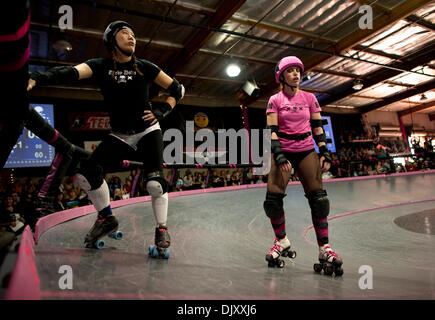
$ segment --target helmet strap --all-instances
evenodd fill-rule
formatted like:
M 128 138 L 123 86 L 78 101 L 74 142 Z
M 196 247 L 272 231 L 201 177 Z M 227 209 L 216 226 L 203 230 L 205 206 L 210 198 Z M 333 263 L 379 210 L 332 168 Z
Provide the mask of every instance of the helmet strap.
M 131 57 L 134 53 L 134 51 L 131 53 L 128 52 L 122 49 L 121 49 L 116 40 L 115 38 L 114 41 L 114 46 L 124 55 L 128 57 Z
M 293 86 L 289 84 L 284 80 L 282 80 L 281 83 L 283 83 L 284 87 L 286 84 L 291 89 L 294 94 L 295 90 L 296 92 L 297 86 Z

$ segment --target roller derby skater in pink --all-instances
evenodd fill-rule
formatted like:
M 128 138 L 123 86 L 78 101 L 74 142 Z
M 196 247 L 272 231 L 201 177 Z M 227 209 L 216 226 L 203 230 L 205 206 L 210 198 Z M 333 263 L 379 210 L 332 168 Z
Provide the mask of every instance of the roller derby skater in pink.
M 136 39 L 132 26 L 123 21 L 116 21 L 109 24 L 104 33 L 103 40 L 106 47 L 111 54 L 111 58 L 95 58 L 75 66 L 55 67 L 43 73 L 39 72 L 31 73 L 27 88 L 31 89 L 36 85 L 45 85 L 67 83 L 83 79 L 94 77 L 101 90 L 106 108 L 109 113 L 112 131 L 104 138 L 88 159 L 82 161 L 75 176 L 80 187 L 85 191 L 98 213 L 97 221 L 85 237 L 85 246 L 101 248 L 102 237 L 108 235 L 117 238 L 122 238 L 122 233 L 117 232 L 118 222 L 111 209 L 109 188 L 103 176 L 109 171 L 119 169 L 120 162 L 127 159 L 143 162 L 147 189 L 150 195 L 157 228 L 155 245 L 159 254 L 150 254 L 156 257 L 168 257 L 170 241 L 166 223 L 168 206 L 168 184 L 163 176 L 163 139 L 159 121 L 166 117 L 184 95 L 184 87 L 177 80 L 170 77 L 157 66 L 147 60 L 135 58 Z M 165 102 L 154 104 L 152 108 L 149 102 L 149 86 L 154 83 L 168 91 L 169 95 Z M 164 237 L 160 234 L 164 230 Z
M 327 171 L 331 164 L 331 157 L 326 145 L 326 137 L 322 125 L 321 108 L 313 94 L 300 90 L 299 85 L 304 68 L 302 61 L 294 56 L 288 56 L 280 60 L 275 69 L 276 82 L 281 84 L 281 91 L 270 97 L 266 111 L 267 119 L 267 125 L 271 130 L 271 149 L 272 153 L 271 162 L 271 169 L 268 177 L 266 198 L 264 202 L 264 210 L 271 222 L 275 235 L 274 243 L 266 257 L 269 266 L 282 268 L 285 264 L 281 257 L 296 258 L 296 253 L 290 249 L 291 245 L 286 233 L 285 216 L 283 203 L 286 187 L 291 177 L 292 168 L 299 178 L 303 187 L 311 209 L 311 214 L 319 249 L 319 263 L 314 265 L 315 271 L 330 274 L 335 273 L 336 277 L 343 274 L 342 259 L 329 247 L 328 230 L 329 201 L 322 183 L 322 171 Z M 315 151 L 313 138 L 319 148 L 319 157 Z

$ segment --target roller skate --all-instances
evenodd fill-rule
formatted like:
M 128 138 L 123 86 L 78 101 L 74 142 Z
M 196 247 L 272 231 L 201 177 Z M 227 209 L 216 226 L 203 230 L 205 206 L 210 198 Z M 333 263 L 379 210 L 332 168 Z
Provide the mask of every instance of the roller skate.
M 315 272 L 320 273 L 323 269 L 324 275 L 332 275 L 334 272 L 337 277 L 343 275 L 343 268 L 341 267 L 343 263 L 342 259 L 338 255 L 338 254 L 334 252 L 328 244 L 320 247 L 319 258 L 319 263 L 315 263 L 313 267 Z
M 123 237 L 123 233 L 120 231 L 118 231 L 118 221 L 115 216 L 111 215 L 107 217 L 103 218 L 103 217 L 99 215 L 96 222 L 86 236 L 84 243 L 86 248 L 92 248 L 103 249 L 105 246 L 105 241 L 101 239 L 103 237 L 107 235 L 112 238 L 120 241 Z
M 170 244 L 170 237 L 166 226 L 160 226 L 155 228 L 155 245 L 150 245 L 149 248 L 149 255 L 154 258 L 159 258 L 168 259 L 170 254 L 169 248 Z
M 268 261 L 268 267 L 274 267 L 283 268 L 285 264 L 284 260 L 280 259 L 280 256 L 287 257 L 294 259 L 296 256 L 296 252 L 291 250 L 290 251 L 291 246 L 290 242 L 286 235 L 286 237 L 280 240 L 277 238 L 274 239 L 274 243 L 270 250 L 269 251 L 266 256 L 266 261 Z

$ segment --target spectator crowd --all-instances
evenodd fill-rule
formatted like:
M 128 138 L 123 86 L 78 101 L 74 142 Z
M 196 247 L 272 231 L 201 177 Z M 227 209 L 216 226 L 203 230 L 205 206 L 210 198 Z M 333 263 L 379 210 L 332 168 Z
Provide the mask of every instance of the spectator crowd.
M 332 153 L 332 164 L 330 170 L 322 175 L 324 179 L 362 176 L 435 169 L 435 161 L 431 140 L 413 142 L 414 154 L 404 157 L 402 163 L 395 161 L 395 158 L 389 155 L 393 148 L 385 146 L 379 139 L 372 140 L 362 139 L 348 134 L 345 139 L 343 135 L 339 137 L 337 152 Z M 10 232 L 17 235 L 21 233 L 27 223 L 33 228 L 39 216 L 35 209 L 37 194 L 43 182 L 42 178 L 36 183 L 30 177 L 22 180 L 18 179 L 6 185 L 0 183 L 0 232 Z M 170 188 L 170 192 L 209 188 L 214 188 L 247 184 L 267 183 L 267 176 L 254 176 L 249 168 L 215 169 L 165 169 L 165 176 Z M 148 195 L 142 176 L 138 175 L 136 170 L 132 170 L 122 179 L 118 174 L 108 174 L 105 178 L 109 186 L 111 201 L 119 200 Z M 65 177 L 53 203 L 53 212 L 60 211 L 89 204 L 86 193 L 74 182 L 72 177 Z M 298 181 L 297 175 L 292 175 L 292 181 Z

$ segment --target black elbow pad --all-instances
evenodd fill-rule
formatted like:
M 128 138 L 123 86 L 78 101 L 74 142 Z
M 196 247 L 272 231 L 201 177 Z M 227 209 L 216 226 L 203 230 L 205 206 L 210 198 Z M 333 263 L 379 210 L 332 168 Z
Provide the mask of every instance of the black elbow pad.
M 320 119 L 312 119 L 311 118 L 310 123 L 312 129 L 320 127 L 322 128 L 323 127 L 322 122 L 322 120 Z
M 177 103 L 183 98 L 185 93 L 185 89 L 183 85 L 179 83 L 176 79 L 173 79 L 173 80 L 172 84 L 168 87 L 169 93 L 170 91 L 170 96 L 171 96 L 175 99 Z

